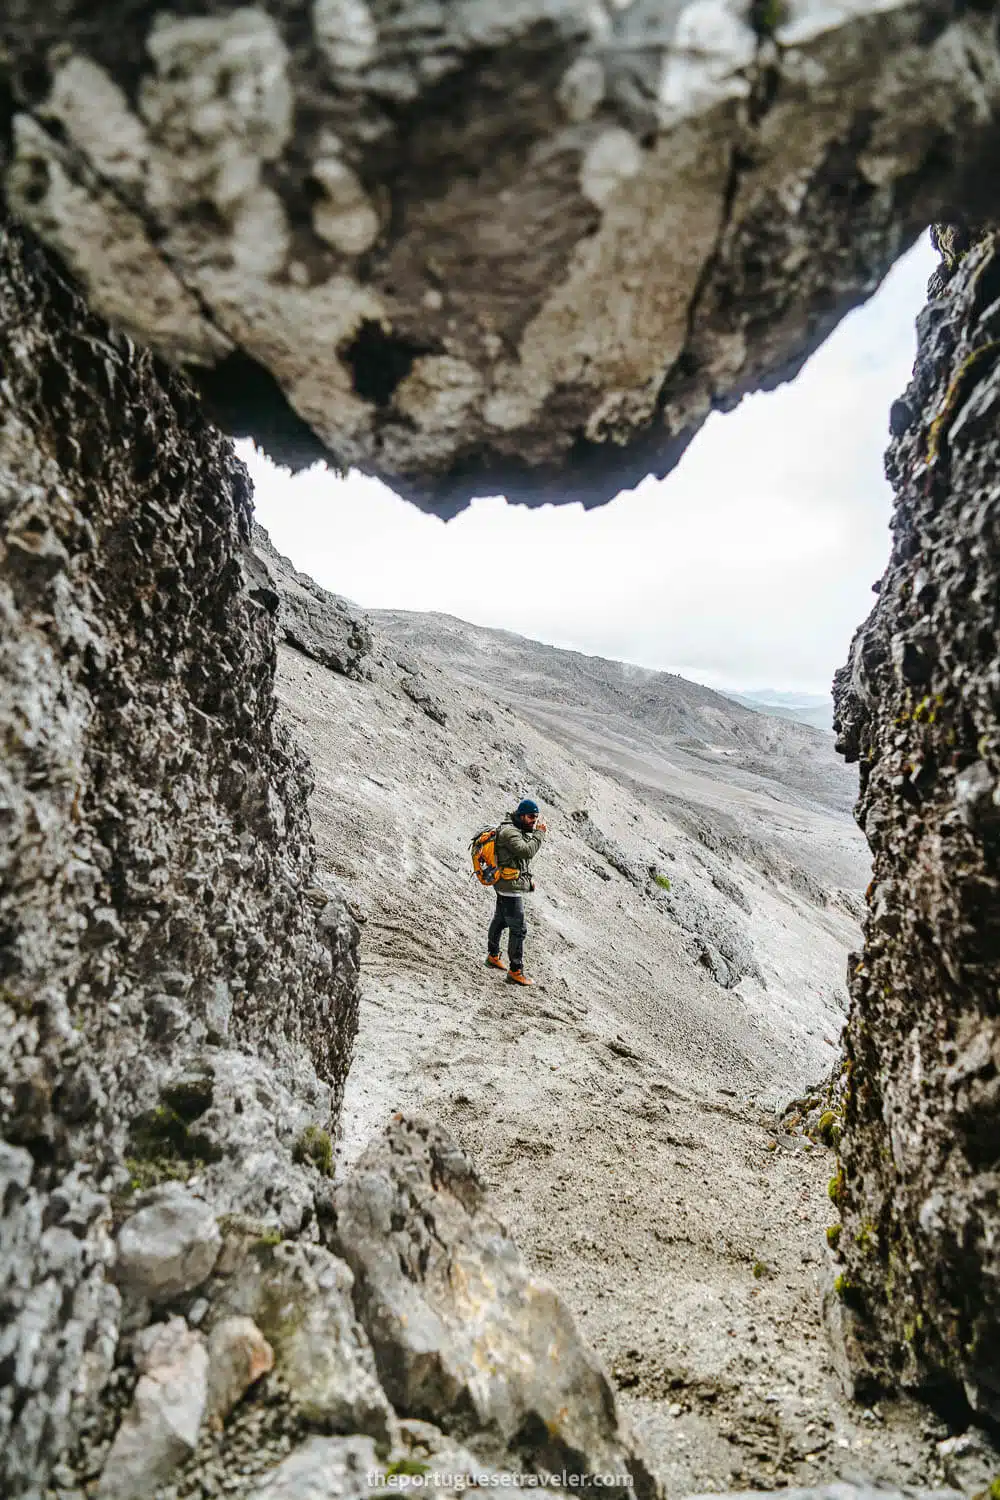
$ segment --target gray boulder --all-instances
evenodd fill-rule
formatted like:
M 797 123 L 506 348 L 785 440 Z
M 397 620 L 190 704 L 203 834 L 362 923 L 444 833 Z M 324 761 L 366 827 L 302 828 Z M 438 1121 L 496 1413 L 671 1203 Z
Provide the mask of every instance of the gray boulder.
M 155 1302 L 168 1301 L 198 1286 L 211 1274 L 223 1243 L 213 1209 L 178 1183 L 171 1182 L 149 1194 L 147 1203 L 126 1221 L 118 1233 L 116 1275 L 122 1287 L 135 1296 Z
M 152 1325 L 137 1336 L 135 1356 L 140 1375 L 131 1406 L 114 1439 L 97 1488 L 97 1500 L 145 1500 L 196 1447 L 207 1401 L 208 1354 L 202 1335 L 189 1329 L 182 1318 L 171 1318 L 167 1323 Z
M 439 1440 L 431 1442 L 426 1462 L 411 1459 L 407 1454 L 396 1452 L 388 1459 L 378 1457 L 371 1438 L 312 1438 L 296 1449 L 261 1481 L 249 1500 L 367 1500 L 384 1487 L 390 1476 L 406 1477 L 419 1474 L 422 1486 L 436 1494 L 464 1493 L 472 1476 L 494 1482 L 498 1476 L 466 1449 L 449 1445 L 435 1429 L 427 1428 Z
M 369 1478 L 380 1466 L 371 1437 L 330 1438 L 313 1437 L 299 1447 L 265 1476 L 251 1493 L 250 1500 L 351 1500 L 372 1495 L 373 1486 Z
M 369 1340 L 356 1319 L 352 1299 L 353 1277 L 347 1265 L 318 1245 L 285 1241 L 273 1245 L 262 1241 L 254 1246 L 234 1272 L 212 1308 L 212 1337 L 223 1319 L 251 1318 L 274 1350 L 276 1364 L 305 1420 L 333 1433 L 364 1433 L 384 1443 L 396 1437 L 395 1417 L 379 1381 Z
M 614 1393 L 602 1365 L 580 1337 L 570 1312 L 549 1284 L 533 1275 L 492 1207 L 471 1161 L 441 1128 L 425 1120 L 396 1115 L 384 1135 L 368 1147 L 354 1173 L 336 1193 L 336 1243 L 356 1275 L 355 1304 L 372 1343 L 383 1386 L 400 1414 L 437 1423 L 448 1433 L 471 1440 L 490 1462 L 540 1470 L 629 1475 L 639 1496 L 655 1493 L 655 1486 L 617 1410 Z

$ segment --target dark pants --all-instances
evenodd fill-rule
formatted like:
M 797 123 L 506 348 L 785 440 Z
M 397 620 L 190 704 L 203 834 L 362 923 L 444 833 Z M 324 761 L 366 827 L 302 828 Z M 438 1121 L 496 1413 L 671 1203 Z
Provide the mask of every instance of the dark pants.
M 488 952 L 498 956 L 503 930 L 508 929 L 508 955 L 510 966 L 515 969 L 521 969 L 523 962 L 523 948 L 526 929 L 523 898 L 519 895 L 503 894 L 496 892 L 496 909 L 488 931 Z

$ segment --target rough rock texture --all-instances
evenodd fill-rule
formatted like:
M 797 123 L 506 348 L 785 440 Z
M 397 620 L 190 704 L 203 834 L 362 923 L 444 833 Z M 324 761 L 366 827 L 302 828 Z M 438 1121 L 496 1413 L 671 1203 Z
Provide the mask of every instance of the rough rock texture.
M 204 1170 L 224 1149 L 191 1126 L 212 1099 L 196 1088 L 162 1094 L 199 1049 L 227 1041 L 300 1098 L 299 1113 L 328 1121 L 339 1105 L 356 1017 L 356 929 L 339 902 L 310 894 L 314 859 L 304 763 L 275 715 L 273 615 L 245 586 L 239 555 L 249 540 L 249 485 L 230 445 L 208 426 L 188 386 L 94 317 L 19 230 L 0 231 L 0 1111 L 4 1236 L 0 1257 L 0 1489 L 13 1495 L 37 1482 L 69 1439 L 108 1370 L 117 1337 L 121 1299 L 106 1274 L 112 1255 L 109 1196 Z
M 370 1438 L 334 1438 L 312 1437 L 266 1476 L 249 1500 L 366 1500 L 379 1489 L 391 1494 L 375 1477 L 386 1474 L 389 1463 L 378 1455 Z M 464 1493 L 469 1487 L 470 1476 L 491 1476 L 490 1470 L 466 1450 L 449 1445 L 408 1463 L 404 1456 L 392 1483 L 396 1486 L 412 1475 L 420 1476 L 421 1486 L 438 1494 Z
M 242 1316 L 222 1318 L 213 1328 L 208 1340 L 208 1356 L 209 1360 L 206 1411 L 209 1420 L 221 1425 L 252 1384 L 270 1371 L 274 1364 L 274 1351 L 252 1319 Z
M 379 475 L 444 513 L 480 492 L 598 502 L 651 470 L 669 469 L 710 409 L 795 369 L 849 306 L 871 290 L 905 244 L 947 205 L 988 189 L 1000 74 L 991 6 L 888 0 L 872 6 L 814 0 L 614 0 L 278 0 L 174 6 L 118 0 L 94 10 L 53 0 L 7 0 L 0 25 L 0 53 L 10 78 L 0 96 L 5 191 L 13 207 L 78 275 L 96 309 L 171 360 L 192 368 L 219 419 L 294 463 L 329 454 Z
M 290 645 L 331 670 L 356 679 L 371 677 L 372 636 L 370 628 L 358 610 L 346 601 L 324 589 L 308 576 L 299 572 L 273 546 L 265 529 L 255 522 L 253 528 L 253 550 L 247 563 L 257 587 L 274 601 L 279 631 Z
M 142 1500 L 195 1448 L 207 1401 L 208 1355 L 202 1335 L 189 1329 L 182 1318 L 171 1318 L 167 1323 L 150 1325 L 139 1337 L 136 1363 L 140 1373 L 132 1404 L 119 1428 L 101 1476 L 97 1493 L 100 1500 Z
M 334 1438 L 312 1437 L 265 1476 L 260 1485 L 252 1491 L 251 1500 L 343 1500 L 369 1496 L 373 1490 L 368 1476 L 381 1466 L 371 1437 Z
M 892 409 L 887 471 L 895 490 L 894 549 L 873 610 L 836 681 L 839 745 L 862 771 L 858 817 L 875 855 L 862 954 L 853 965 L 843 1163 L 830 1191 L 842 1209 L 840 1315 L 857 1374 L 882 1383 L 940 1388 L 945 1395 L 965 1395 L 976 1412 L 1000 1422 L 1000 727 L 1000 511 L 998 415 L 1000 411 L 1000 236 L 989 234 L 932 279 L 931 300 L 918 321 L 919 349 L 912 384 Z
M 962 1492 L 957 1490 L 899 1489 L 847 1482 L 839 1482 L 814 1488 L 788 1487 L 780 1491 L 784 1500 L 961 1500 Z M 730 1492 L 729 1500 L 763 1500 L 774 1492 L 741 1491 Z M 709 1496 L 691 1496 L 688 1500 L 709 1500 Z
M 222 1247 L 222 1239 L 214 1213 L 208 1204 L 186 1191 L 179 1183 L 169 1182 L 154 1192 L 152 1201 L 129 1218 L 118 1235 L 115 1279 L 149 1301 L 169 1301 L 199 1285 L 210 1275 Z
M 519 1455 L 523 1468 L 619 1476 L 612 1491 L 650 1496 L 656 1488 L 617 1410 L 613 1388 L 598 1359 L 582 1341 L 568 1309 L 550 1285 L 529 1272 L 517 1248 L 495 1213 L 471 1162 L 444 1130 L 424 1120 L 397 1115 L 382 1139 L 374 1141 L 336 1197 L 335 1243 L 356 1274 L 356 1307 L 371 1340 L 382 1381 L 399 1413 L 436 1422 L 502 1465 Z
M 409 1146 L 401 1165 L 412 1204 L 410 1238 L 433 1236 L 437 1253 L 417 1258 L 415 1287 L 398 1287 L 397 1305 L 413 1326 L 391 1326 L 374 1286 L 391 1295 L 391 1277 L 384 1262 L 360 1289 L 349 1267 L 316 1238 L 350 1237 L 360 1263 L 373 1252 L 357 1216 L 378 1216 L 394 1170 L 382 1141 L 337 1192 L 317 1192 L 317 1218 L 298 1238 L 285 1238 L 246 1215 L 225 1214 L 220 1222 L 223 1244 L 212 1275 L 191 1294 L 180 1292 L 158 1322 L 126 1327 L 116 1350 L 112 1377 L 77 1446 L 54 1473 L 59 1490 L 95 1492 L 102 1500 L 198 1500 L 213 1495 L 368 1495 L 384 1487 L 368 1473 L 452 1475 L 443 1488 L 463 1489 L 465 1475 L 497 1469 L 542 1473 L 559 1466 L 617 1476 L 605 1487 L 620 1493 L 634 1474 L 641 1496 L 654 1491 L 629 1431 L 619 1423 L 607 1375 L 577 1334 L 568 1311 L 551 1289 L 530 1276 L 519 1252 L 498 1224 L 466 1158 L 447 1134 L 420 1121 L 396 1121 L 386 1140 Z M 475 1328 L 465 1317 L 477 1286 L 484 1294 Z M 414 1339 L 427 1368 L 413 1391 Z M 399 1284 L 406 1273 L 393 1258 L 402 1235 L 387 1243 Z M 491 1288 L 474 1281 L 477 1266 L 494 1280 Z M 378 1370 L 371 1339 L 387 1363 Z M 392 1225 L 399 1223 L 399 1204 L 389 1210 Z M 398 1417 L 382 1381 L 396 1394 Z
M 394 1416 L 376 1375 L 371 1347 L 364 1331 L 357 1323 L 351 1297 L 353 1278 L 347 1265 L 321 1246 L 285 1242 L 272 1246 L 260 1245 L 242 1263 L 214 1303 L 213 1316 L 235 1314 L 252 1317 L 274 1348 L 278 1363 L 307 1422 L 329 1432 L 366 1433 L 381 1442 L 395 1435 Z

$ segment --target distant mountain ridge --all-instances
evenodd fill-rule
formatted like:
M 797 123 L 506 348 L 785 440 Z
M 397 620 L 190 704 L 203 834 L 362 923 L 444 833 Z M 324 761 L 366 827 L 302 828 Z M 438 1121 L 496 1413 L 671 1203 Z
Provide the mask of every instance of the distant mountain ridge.
M 833 702 L 831 694 L 812 694 L 766 689 L 749 692 L 726 694 L 737 701 L 757 711 L 805 724 L 826 731 L 832 731 Z
M 778 713 L 778 706 L 744 702 L 680 676 L 548 645 L 510 632 L 474 625 L 447 614 L 368 610 L 365 615 L 388 637 L 425 660 L 510 704 L 519 713 L 568 743 L 603 740 L 613 725 L 617 765 L 631 758 L 630 775 L 650 756 L 661 758 L 667 746 L 675 763 L 745 786 L 776 782 L 805 793 L 822 805 L 849 812 L 856 796 L 856 774 L 834 756 L 829 725 L 803 722 L 798 714 Z M 787 695 L 798 702 L 809 695 Z

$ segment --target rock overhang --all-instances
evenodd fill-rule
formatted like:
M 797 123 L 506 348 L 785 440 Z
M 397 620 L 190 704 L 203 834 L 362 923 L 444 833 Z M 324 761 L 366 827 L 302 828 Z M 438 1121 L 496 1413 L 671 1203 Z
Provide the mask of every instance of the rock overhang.
M 601 503 L 648 473 L 667 473 L 708 413 L 793 374 L 846 311 L 865 297 L 926 222 L 958 203 L 975 211 L 990 186 L 982 165 L 995 146 L 1000 69 L 993 8 L 954 9 L 931 0 L 860 5 L 851 0 L 522 0 L 500 7 L 491 0 L 268 0 L 256 5 L 114 3 L 95 17 L 15 0 L 0 25 L 8 87 L 2 188 L 12 208 L 72 269 L 97 311 L 191 375 L 209 409 L 230 432 L 256 437 L 277 460 L 297 467 L 320 458 L 373 473 L 424 508 L 451 515 L 475 495 L 501 492 L 518 501 Z

